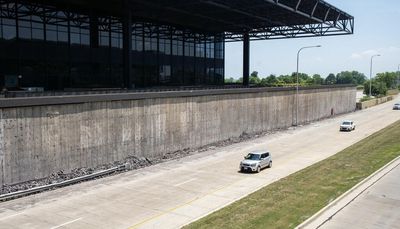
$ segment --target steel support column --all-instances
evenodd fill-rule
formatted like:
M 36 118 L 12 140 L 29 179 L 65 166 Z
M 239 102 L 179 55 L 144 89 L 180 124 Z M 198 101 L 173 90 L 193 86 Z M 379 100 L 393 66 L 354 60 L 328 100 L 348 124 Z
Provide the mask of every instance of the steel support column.
M 123 18 L 123 64 L 124 62 L 123 69 L 124 83 L 124 87 L 128 89 L 132 89 L 134 87 L 132 83 L 132 57 L 131 53 L 132 47 L 132 15 L 130 10 L 126 10 L 126 11 Z
M 248 32 L 247 32 L 243 34 L 243 85 L 245 86 L 249 86 L 250 67 L 250 37 Z

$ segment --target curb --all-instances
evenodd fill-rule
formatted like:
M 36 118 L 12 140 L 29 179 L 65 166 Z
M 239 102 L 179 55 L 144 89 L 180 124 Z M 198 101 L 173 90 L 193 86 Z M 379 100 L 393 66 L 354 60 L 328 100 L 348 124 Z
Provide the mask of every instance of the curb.
M 57 188 L 63 187 L 74 184 L 84 181 L 94 179 L 98 177 L 110 174 L 124 169 L 126 167 L 122 166 L 118 166 L 120 167 L 116 167 L 109 169 L 101 171 L 79 177 L 74 178 L 57 183 L 51 184 L 46 185 L 33 188 L 5 194 L 0 195 L 0 202 L 2 202 L 22 197 L 41 192 Z
M 324 224 L 330 220 L 339 212 L 347 206 L 372 186 L 398 166 L 400 166 L 400 156 L 399 156 L 378 170 L 362 181 L 346 192 L 322 209 L 305 221 L 294 229 L 315 228 L 320 228 Z M 343 201 L 343 203 L 339 203 L 346 198 L 352 198 L 349 200 Z M 356 191 L 360 188 L 361 190 Z

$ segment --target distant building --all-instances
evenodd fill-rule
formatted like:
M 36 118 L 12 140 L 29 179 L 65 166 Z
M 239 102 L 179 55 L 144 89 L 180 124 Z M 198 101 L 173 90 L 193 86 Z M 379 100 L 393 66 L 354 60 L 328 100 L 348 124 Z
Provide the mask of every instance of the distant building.
M 141 0 L 96 1 L 92 0 L 29 0 L 0 0 L 0 76 L 3 87 L 7 78 L 12 79 L 19 75 L 18 84 L 22 88 L 36 87 L 48 90 L 60 90 L 86 88 L 132 88 L 195 85 L 222 85 L 224 80 L 224 47 L 226 41 L 244 41 L 244 84 L 249 70 L 249 40 L 254 39 L 269 39 L 346 34 L 353 34 L 353 17 L 322 1 L 298 0 L 294 1 L 252 0 L 231 1 L 211 0 L 204 1 L 200 0 L 171 1 Z

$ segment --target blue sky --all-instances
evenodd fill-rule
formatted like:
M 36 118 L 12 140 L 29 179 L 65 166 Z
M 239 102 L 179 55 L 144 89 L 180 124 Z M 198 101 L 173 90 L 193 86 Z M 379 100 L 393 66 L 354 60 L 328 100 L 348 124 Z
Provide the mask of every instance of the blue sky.
M 251 42 L 251 71 L 258 71 L 260 76 L 263 77 L 273 74 L 279 75 L 284 74 L 289 74 L 296 71 L 296 58 L 297 52 L 300 47 L 313 45 L 322 45 L 322 48 L 309 49 L 302 51 L 300 67 L 300 72 L 304 72 L 308 74 L 319 74 L 324 78 L 330 73 L 336 73 L 347 70 L 355 70 L 363 73 L 369 78 L 370 55 L 381 54 L 382 56 L 374 59 L 374 71 L 373 75 L 378 72 L 395 71 L 400 63 L 400 0 L 327 0 L 327 2 L 352 15 L 355 17 L 355 34 L 346 36 L 326 37 L 257 41 Z M 226 43 L 226 77 L 240 78 L 242 74 L 242 42 Z

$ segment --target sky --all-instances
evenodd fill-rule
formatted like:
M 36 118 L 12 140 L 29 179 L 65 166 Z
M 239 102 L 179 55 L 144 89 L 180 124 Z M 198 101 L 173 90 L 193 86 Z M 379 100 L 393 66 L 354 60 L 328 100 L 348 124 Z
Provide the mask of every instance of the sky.
M 325 0 L 329 3 L 346 12 L 355 17 L 355 33 L 351 35 L 327 37 L 304 38 L 275 40 L 251 41 L 250 57 L 250 72 L 255 71 L 259 71 L 259 76 L 264 77 L 274 74 L 276 75 L 289 74 L 296 71 L 297 50 L 302 47 L 306 46 L 321 45 L 321 48 L 306 49 L 301 52 L 299 71 L 312 75 L 319 74 L 324 78 L 330 73 L 338 73 L 342 71 L 358 71 L 364 73 L 369 79 L 370 71 L 370 59 L 371 55 L 379 54 L 382 56 L 374 58 L 373 65 L 373 77 L 376 73 L 389 71 L 392 72 L 396 71 L 400 62 L 400 0 Z M 242 42 L 226 43 L 225 64 L 225 71 L 226 78 L 232 77 L 237 78 L 241 77 L 242 73 Z

